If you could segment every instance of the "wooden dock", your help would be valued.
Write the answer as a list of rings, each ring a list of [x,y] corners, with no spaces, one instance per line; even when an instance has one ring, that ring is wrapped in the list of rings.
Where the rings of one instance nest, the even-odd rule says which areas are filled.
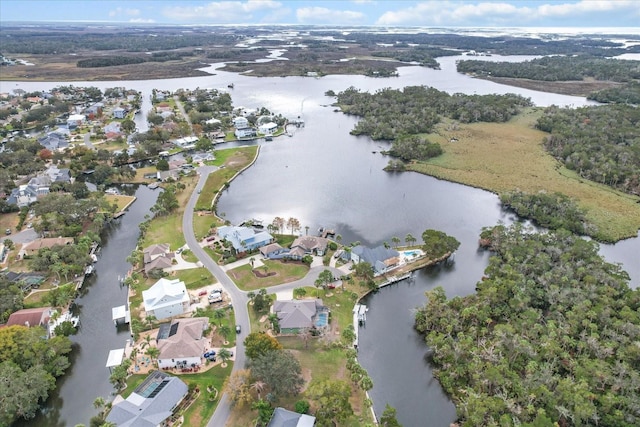
[[[412,272],[409,272],[396,277],[395,275],[386,277],[386,281],[379,285],[380,288],[386,286],[399,282],[403,280],[412,278],[413,274]]]
[[[355,304],[353,311],[353,322],[355,337],[353,345],[356,350],[358,347],[358,336],[359,326],[366,324],[366,313],[368,309],[365,305],[361,304]]]

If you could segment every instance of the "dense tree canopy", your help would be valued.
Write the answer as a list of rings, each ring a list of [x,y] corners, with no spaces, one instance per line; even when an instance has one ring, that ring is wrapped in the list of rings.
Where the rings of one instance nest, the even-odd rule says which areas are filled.
[[[245,349],[245,353],[248,358],[253,359],[257,358],[266,353],[273,350],[280,350],[284,347],[273,337],[264,333],[251,332],[244,340]]]
[[[252,377],[265,383],[268,387],[269,391],[273,397],[297,395],[304,383],[300,363],[290,351],[278,349],[280,350],[270,350],[256,357],[249,360],[249,365]]]
[[[28,419],[35,416],[39,403],[47,398],[49,391],[55,387],[55,378],[64,374],[70,363],[67,357],[71,350],[71,341],[67,337],[57,336],[48,340],[43,337],[44,331],[40,327],[11,326],[0,329],[0,425],[7,425],[19,417]]]
[[[490,234],[491,246],[495,251],[475,294],[448,300],[442,287],[427,292],[428,303],[416,313],[416,328],[426,334],[426,342],[433,351],[432,359],[440,382],[456,403],[458,416],[463,426],[494,425],[508,426],[517,425],[585,425],[630,426],[640,424],[640,394],[640,349],[637,344],[640,337],[640,292],[628,289],[628,275],[617,266],[607,263],[599,256],[597,242],[584,240],[568,232],[530,233],[517,224],[509,228],[500,225]]]
[[[537,224],[550,229],[558,229],[563,228],[577,234],[594,236],[596,231],[593,225],[587,223],[584,211],[579,208],[574,201],[565,195],[558,193],[551,194],[544,192],[532,194],[516,191],[504,193],[500,195],[500,199],[503,205],[515,211],[519,217],[531,219]]]
[[[452,95],[434,88],[422,86],[408,86],[401,90],[386,88],[373,93],[363,92],[351,87],[337,95],[337,103],[345,113],[362,117],[351,133],[357,135],[368,135],[377,140],[393,140],[402,136],[429,133],[433,130],[433,126],[440,121],[440,115],[466,123],[482,121],[489,122],[504,122],[519,112],[522,107],[533,105],[529,100],[515,94],[497,95],[474,95],[456,94]]]
[[[449,236],[445,233],[437,230],[430,229],[423,231],[422,237],[424,244],[422,248],[425,252],[425,254],[431,258],[438,258],[444,256],[445,254],[454,252],[459,247],[460,243],[458,240],[451,236]]]
[[[537,123],[538,128],[551,134],[546,138],[545,148],[568,168],[575,171],[582,177],[605,184],[629,193],[640,195],[640,109],[632,106],[620,105],[606,105],[573,109],[568,108],[548,107]]]
[[[472,60],[457,61],[457,71],[465,73],[474,73],[480,75],[489,75],[493,77],[505,77],[522,78],[534,80],[556,81],[582,80],[588,77],[598,80],[605,80],[621,82],[626,82],[636,79],[640,79],[640,61],[624,60],[587,56],[548,56],[521,62],[499,62]]]

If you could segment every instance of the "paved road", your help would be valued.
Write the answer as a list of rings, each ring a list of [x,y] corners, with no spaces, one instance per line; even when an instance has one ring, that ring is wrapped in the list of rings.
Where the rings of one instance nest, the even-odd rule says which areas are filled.
[[[217,169],[211,166],[205,166],[196,168],[200,176],[195,188],[185,208],[183,219],[183,231],[187,246],[202,264],[206,268],[214,275],[225,291],[230,296],[235,313],[236,323],[242,327],[242,333],[237,335],[235,360],[233,372],[244,368],[246,359],[243,342],[250,329],[250,323],[248,311],[248,300],[247,293],[237,288],[235,284],[222,268],[213,261],[200,245],[195,236],[193,225],[194,210],[200,191],[203,187],[209,174]],[[268,288],[268,294],[292,290],[297,287],[312,286],[322,270],[327,269],[332,271],[337,278],[346,272],[334,267],[317,266],[310,269],[309,273],[303,278],[297,281]],[[220,427],[225,425],[230,415],[231,407],[228,395],[224,392],[213,415],[207,424],[207,427]]]

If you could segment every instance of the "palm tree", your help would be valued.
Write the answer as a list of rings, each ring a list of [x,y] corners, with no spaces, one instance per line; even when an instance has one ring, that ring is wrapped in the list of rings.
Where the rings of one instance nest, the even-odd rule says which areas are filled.
[[[399,244],[401,241],[401,239],[395,236],[391,238],[391,240],[396,248],[397,248]]]
[[[409,233],[405,236],[405,241],[409,246],[413,245],[416,241],[416,238]]]
[[[300,338],[305,344],[305,349],[309,348],[308,347],[308,342],[311,336],[310,332],[308,328],[303,328],[299,331],[298,335]]]
[[[342,241],[342,236],[339,234],[338,233],[335,237],[336,242],[339,243]]]
[[[152,346],[148,347],[145,353],[153,360],[155,359],[159,356],[160,350],[156,347],[150,347]]]
[[[224,338],[225,341],[228,341],[228,335],[230,334],[231,330],[231,329],[228,325],[224,324],[226,325],[221,325],[221,326],[219,330],[220,335]]]
[[[225,317],[225,313],[223,309],[219,308],[221,309],[216,309],[213,314],[214,314],[215,319],[219,321]],[[220,322],[221,327],[222,326],[222,322]]]
[[[217,356],[222,360],[221,367],[226,367],[227,365],[226,363],[232,356],[231,352],[227,349],[225,348],[221,348],[218,353]]]
[[[262,399],[261,398],[261,392],[265,389],[266,385],[267,384],[259,380],[257,380],[251,384],[250,388],[256,391],[258,396],[258,400]]]

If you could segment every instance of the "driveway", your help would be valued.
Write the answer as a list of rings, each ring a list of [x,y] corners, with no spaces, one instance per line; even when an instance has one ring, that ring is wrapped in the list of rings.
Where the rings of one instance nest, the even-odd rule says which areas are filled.
[[[34,229],[25,229],[25,230],[9,235],[4,236],[3,240],[8,239],[12,240],[16,244],[22,244],[29,243],[39,238],[39,236]]]

